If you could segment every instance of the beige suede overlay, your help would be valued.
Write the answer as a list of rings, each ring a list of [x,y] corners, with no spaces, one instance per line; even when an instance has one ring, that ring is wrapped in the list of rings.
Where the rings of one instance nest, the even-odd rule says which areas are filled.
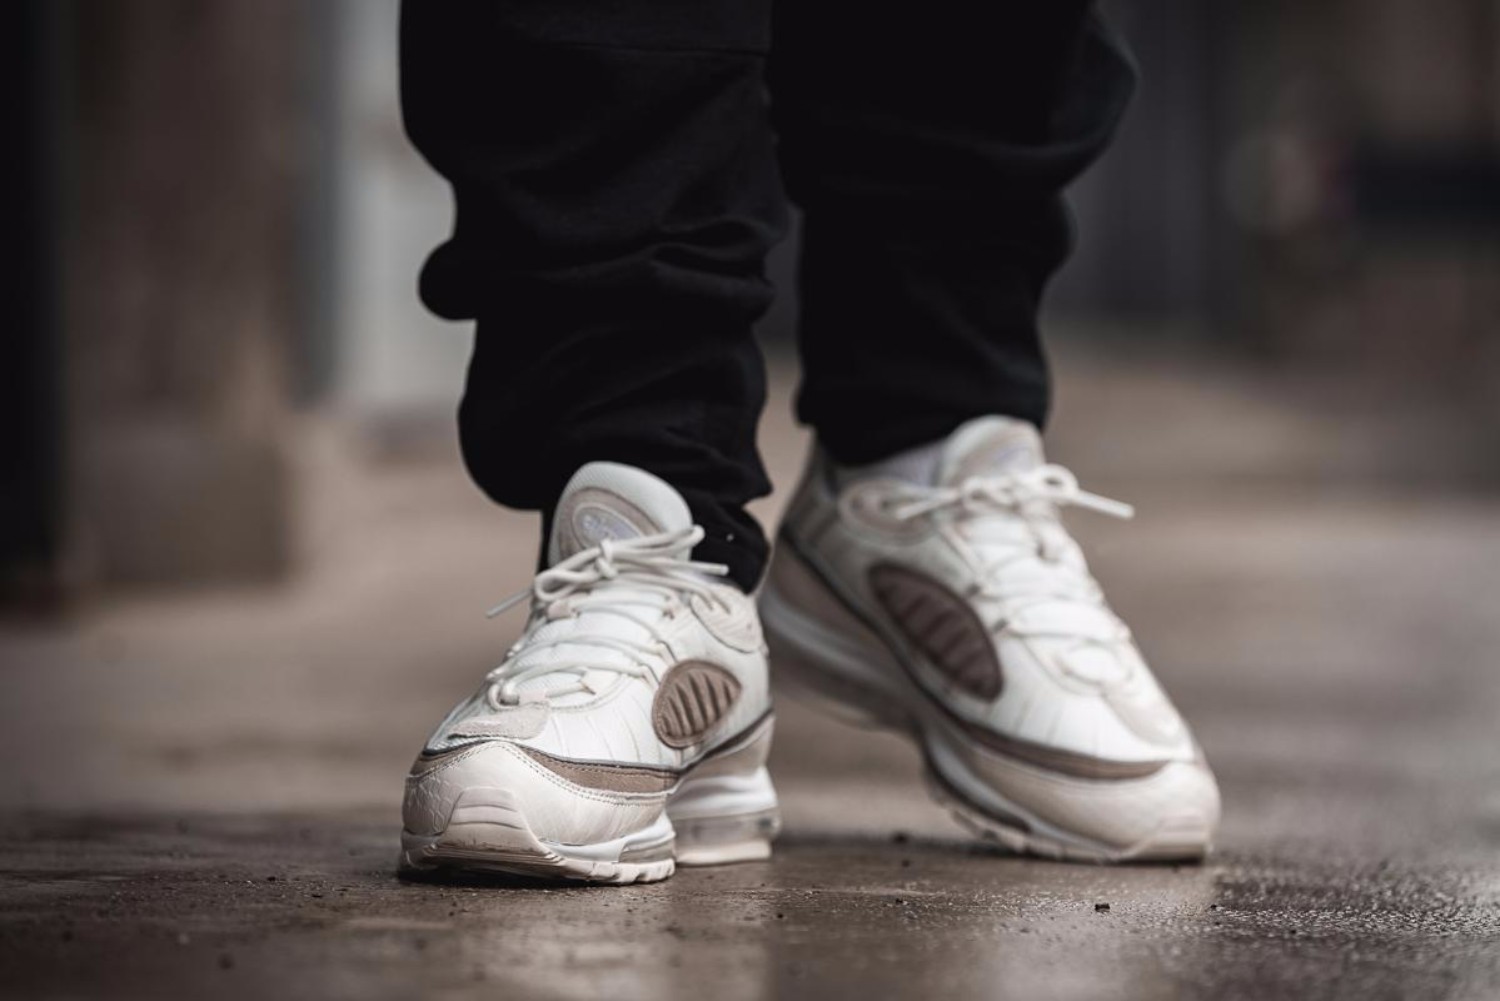
[[[892,564],[878,564],[869,570],[870,588],[876,599],[909,642],[960,690],[986,701],[992,701],[1000,694],[1003,681],[1001,667],[990,632],[968,603],[942,583],[906,567]]]
[[[735,676],[723,667],[704,661],[685,661],[674,666],[663,679],[654,698],[652,713],[654,728],[659,739],[668,746],[681,749],[702,741],[710,729],[727,714],[741,693],[741,684]]]

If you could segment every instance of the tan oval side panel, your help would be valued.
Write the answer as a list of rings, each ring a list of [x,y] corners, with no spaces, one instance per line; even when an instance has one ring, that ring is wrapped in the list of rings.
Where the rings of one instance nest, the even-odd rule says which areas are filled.
[[[881,564],[870,568],[869,581],[873,594],[910,643],[923,653],[935,668],[949,678],[956,687],[978,698],[991,701],[999,695],[1002,687],[1002,672],[991,635],[972,608],[943,584],[908,568],[889,564]]]
[[[700,742],[711,728],[728,713],[741,692],[741,684],[729,671],[714,664],[698,661],[689,661],[674,666],[663,679],[653,702],[653,722],[655,731],[663,743],[675,748],[682,748]]]

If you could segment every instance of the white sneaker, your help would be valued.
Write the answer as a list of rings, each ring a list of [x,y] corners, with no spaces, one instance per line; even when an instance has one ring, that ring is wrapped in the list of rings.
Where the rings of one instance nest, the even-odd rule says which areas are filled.
[[[1057,507],[1070,504],[1128,517],[1129,507],[1081,491],[1067,470],[1043,463],[1039,436],[1028,423],[988,416],[967,422],[943,443],[872,467],[840,473],[816,453],[787,512],[759,607],[779,676],[832,700],[834,712],[909,732],[923,750],[933,795],[970,828],[1013,849],[1052,857],[1097,860],[1198,858],[1209,849],[1220,811],[1217,785],[1194,740],[1141,657],[1126,626],[1109,609],[1078,548],[1058,520]]]
[[[735,587],[712,579],[725,568],[689,561],[690,550],[703,536],[678,493],[657,477],[628,466],[597,461],[581,468],[568,483],[556,511],[547,568],[529,589],[494,611],[530,597],[532,609],[523,633],[475,694],[457,706],[431,736],[406,781],[402,863],[409,868],[453,867],[609,883],[663,880],[682,864],[711,864],[765,858],[779,826],[776,797],[765,767],[772,729],[765,649],[753,601]]]

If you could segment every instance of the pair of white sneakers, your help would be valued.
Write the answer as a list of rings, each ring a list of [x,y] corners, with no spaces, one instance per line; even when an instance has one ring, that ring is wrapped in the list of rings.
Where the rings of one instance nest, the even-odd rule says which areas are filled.
[[[942,444],[866,470],[837,470],[816,451],[788,509],[758,602],[722,579],[723,568],[689,559],[702,534],[675,489],[645,471],[613,463],[589,463],[572,477],[555,512],[547,568],[511,604],[530,598],[530,614],[522,634],[474,695],[457,706],[430,737],[406,781],[402,862],[409,869],[452,867],[608,883],[646,882],[668,877],[676,867],[766,858],[781,822],[766,762],[773,730],[767,653],[782,680],[841,714],[910,734],[924,755],[932,794],[975,833],[1016,850],[1049,857],[1100,861],[1191,859],[1205,855],[1219,819],[1219,792],[1199,748],[1095,583],[1057,511],[1070,504],[1128,517],[1128,507],[1080,490],[1068,471],[1044,462],[1038,434],[1025,422],[987,416],[964,424]]]

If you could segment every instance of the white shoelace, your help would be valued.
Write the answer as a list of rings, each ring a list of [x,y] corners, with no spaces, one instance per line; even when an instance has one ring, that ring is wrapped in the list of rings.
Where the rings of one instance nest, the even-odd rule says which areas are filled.
[[[522,701],[517,688],[525,681],[555,673],[575,675],[572,684],[547,690],[543,698],[593,691],[584,675],[593,670],[640,678],[653,678],[652,665],[666,649],[666,639],[654,620],[677,613],[685,593],[721,603],[702,575],[723,576],[729,572],[726,566],[680,558],[678,552],[688,551],[705,537],[702,527],[693,526],[680,530],[619,540],[606,539],[538,573],[530,586],[488,610],[491,618],[531,598],[533,623],[509,651],[505,662],[488,672],[486,700],[493,710]],[[616,616],[640,626],[651,639],[649,643],[587,630],[571,630],[537,642],[534,635],[548,623],[586,614]],[[618,656],[534,660],[536,653],[565,646],[609,650]],[[651,609],[651,616],[631,611],[640,608]]]
[[[997,514],[1018,518],[1028,527],[1032,547],[1008,540],[985,542],[986,548],[1000,548],[1004,554],[998,559],[979,565],[980,593],[1005,605],[1008,618],[990,625],[993,632],[1008,628],[1030,635],[1052,635],[1080,638],[1069,632],[1020,627],[1008,620],[1024,608],[1051,603],[1082,605],[1104,617],[1113,635],[1090,637],[1097,641],[1129,639],[1129,630],[1107,606],[1103,594],[1082,563],[1071,564],[1062,559],[1072,542],[1054,519],[1057,506],[1077,506],[1125,520],[1134,516],[1133,506],[1080,489],[1074,475],[1061,465],[1047,464],[1032,469],[970,478],[955,487],[914,488],[890,504],[890,514],[899,521],[907,521],[943,510],[955,510],[965,520]],[[1037,557],[1051,568],[1044,582],[1030,576],[1020,585],[1003,586],[1005,568],[1013,562]]]

